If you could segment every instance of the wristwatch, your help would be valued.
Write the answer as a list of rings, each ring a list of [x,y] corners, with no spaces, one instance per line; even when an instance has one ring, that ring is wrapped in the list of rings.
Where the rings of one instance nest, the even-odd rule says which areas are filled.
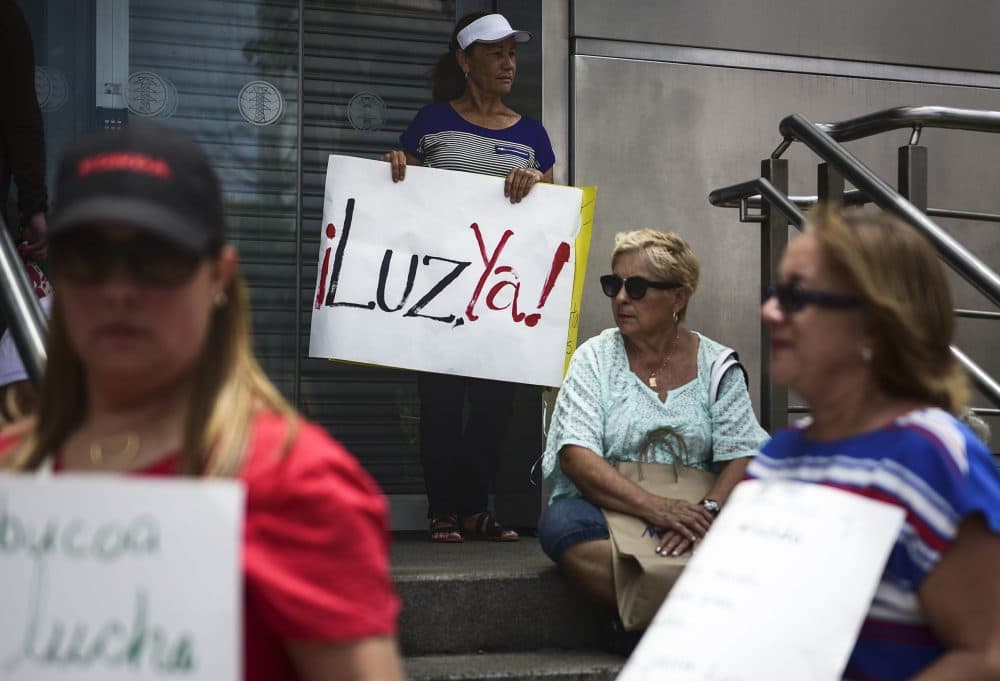
[[[709,498],[705,498],[698,502],[702,507],[714,516],[717,516],[720,510],[720,504],[716,501]]]

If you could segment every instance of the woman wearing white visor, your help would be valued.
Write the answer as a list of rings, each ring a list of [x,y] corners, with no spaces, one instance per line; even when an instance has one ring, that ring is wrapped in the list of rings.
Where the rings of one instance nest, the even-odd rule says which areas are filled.
[[[528,32],[513,29],[503,15],[475,12],[462,17],[455,26],[447,52],[441,56],[429,75],[434,103],[421,109],[400,138],[400,147],[381,156],[390,163],[393,181],[404,180],[407,164],[505,177],[504,194],[513,203],[519,203],[537,182],[552,182],[554,155],[548,136],[540,122],[517,113],[502,102],[511,91],[517,68],[516,45],[532,38]],[[495,477],[498,455],[509,422],[516,384],[440,374],[420,373],[417,380],[421,403],[420,447],[431,522],[431,541],[460,543],[464,538],[515,541],[518,533],[501,526],[487,510],[488,493]],[[463,419],[466,397],[471,404],[467,419]]]

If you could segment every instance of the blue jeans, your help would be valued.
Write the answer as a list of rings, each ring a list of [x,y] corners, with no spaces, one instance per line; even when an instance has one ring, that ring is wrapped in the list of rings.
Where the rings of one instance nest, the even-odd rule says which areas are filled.
[[[540,543],[543,550],[554,562],[559,563],[565,550],[576,544],[589,541],[609,539],[609,532],[607,523],[599,507],[585,499],[580,497],[559,499],[548,506],[541,516],[537,530]]]

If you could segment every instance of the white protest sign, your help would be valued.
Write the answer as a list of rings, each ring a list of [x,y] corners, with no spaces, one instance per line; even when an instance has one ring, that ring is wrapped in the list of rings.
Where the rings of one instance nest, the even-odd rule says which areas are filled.
[[[582,189],[544,184],[536,185],[522,202],[513,205],[503,195],[504,178],[409,166],[404,181],[393,184],[388,163],[333,155],[329,158],[310,340],[309,356],[558,387],[564,371],[576,255],[574,245],[581,222]]]
[[[845,492],[810,483],[752,481],[740,483],[678,580],[618,678],[622,681],[835,681],[839,681],[904,518],[902,509]]]
[[[236,481],[193,481],[69,475],[43,478],[31,475],[0,475],[0,678],[31,681],[145,679],[236,681],[242,678],[242,573],[241,558],[244,488]]]

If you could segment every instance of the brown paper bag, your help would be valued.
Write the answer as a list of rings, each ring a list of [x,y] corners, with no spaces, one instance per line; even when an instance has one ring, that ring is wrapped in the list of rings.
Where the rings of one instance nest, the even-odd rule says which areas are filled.
[[[613,570],[618,611],[626,630],[630,631],[645,628],[653,617],[690,557],[690,553],[680,557],[662,557],[654,552],[660,540],[654,528],[648,526],[645,520],[620,512],[602,509],[608,524],[612,546]],[[716,479],[714,474],[683,465],[636,462],[616,462],[617,470],[646,490],[659,496],[684,500],[695,503],[704,498]]]

